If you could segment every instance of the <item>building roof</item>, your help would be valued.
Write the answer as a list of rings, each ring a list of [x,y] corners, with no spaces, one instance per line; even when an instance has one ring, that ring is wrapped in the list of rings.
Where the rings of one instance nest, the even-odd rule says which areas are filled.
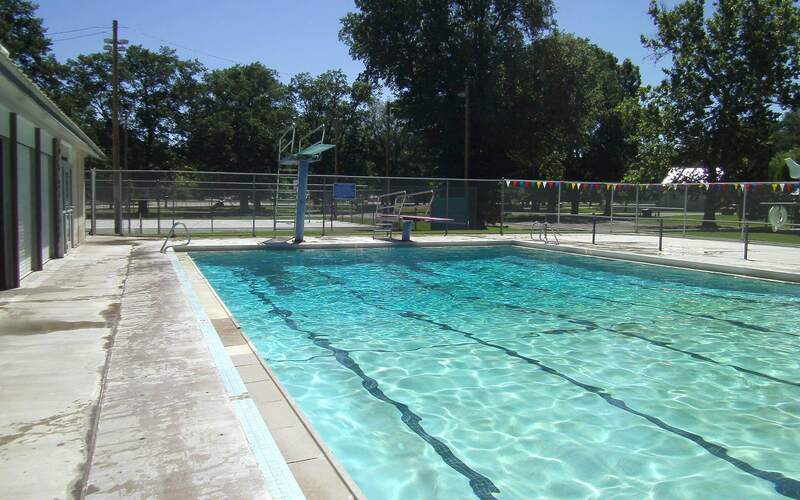
[[[31,101],[35,106],[44,111],[49,123],[62,131],[61,139],[72,139],[71,142],[83,145],[86,151],[96,157],[101,158],[105,157],[103,152],[86,134],[77,124],[73,121],[40,89],[32,81],[10,58],[4,47],[0,46],[4,50],[0,50],[0,76],[5,78],[13,85],[15,90]]]

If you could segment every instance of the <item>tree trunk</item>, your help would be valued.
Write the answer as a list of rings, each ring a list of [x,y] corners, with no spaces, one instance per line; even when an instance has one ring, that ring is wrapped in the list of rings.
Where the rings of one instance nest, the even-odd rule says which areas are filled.
[[[716,211],[719,197],[718,192],[714,187],[710,186],[709,187],[704,194],[704,213],[701,228],[705,230],[714,230],[718,229],[715,219]],[[709,183],[718,182],[717,174],[715,165],[707,168],[708,175],[707,179]]]

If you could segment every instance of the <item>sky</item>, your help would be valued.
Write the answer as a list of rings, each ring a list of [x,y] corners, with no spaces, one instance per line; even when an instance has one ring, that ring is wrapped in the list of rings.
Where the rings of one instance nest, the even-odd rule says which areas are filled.
[[[111,19],[119,19],[120,35],[131,43],[155,49],[162,45],[171,46],[184,58],[195,58],[211,69],[258,61],[279,72],[281,80],[288,82],[295,73],[306,72],[316,75],[329,69],[341,69],[352,79],[363,69],[363,64],[350,58],[347,47],[337,39],[341,17],[355,9],[353,0],[125,0],[38,0],[40,7],[37,13],[43,18],[57,58],[62,61],[80,54],[102,50],[103,38],[110,36]],[[640,34],[653,34],[654,28],[647,12],[648,0],[555,0],[557,8],[556,20],[560,29],[588,39],[622,59],[629,58],[641,68],[643,84],[657,84],[662,78],[662,70],[640,43]]]

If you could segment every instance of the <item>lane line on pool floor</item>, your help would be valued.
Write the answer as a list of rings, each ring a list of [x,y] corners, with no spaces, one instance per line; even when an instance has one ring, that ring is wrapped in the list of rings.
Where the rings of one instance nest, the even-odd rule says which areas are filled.
[[[760,377],[775,382],[800,387],[800,383],[777,377],[730,363],[721,362],[707,356],[687,350],[674,347],[667,342],[654,340],[631,332],[624,332],[616,329],[601,326],[592,321],[586,320],[575,320],[563,314],[553,313],[528,306],[500,302],[488,301],[480,297],[460,297],[448,291],[447,295],[456,300],[480,300],[494,306],[500,306],[515,310],[522,310],[543,316],[547,315],[566,320],[575,324],[584,325],[590,324],[596,329],[632,338],[636,338],[665,349],[685,354],[695,359],[723,367],[728,367],[740,372]],[[434,276],[446,276],[412,263],[413,269]],[[537,287],[524,287],[516,281],[511,281],[516,288],[524,290],[532,289],[547,291]],[[412,277],[423,286],[436,289],[437,287]],[[593,300],[604,300],[599,297],[580,295]],[[615,302],[631,305],[636,305],[622,301]],[[699,316],[708,319],[714,317]]]
[[[654,416],[631,408],[624,400],[615,397],[605,389],[581,382],[549,366],[534,358],[526,356],[506,347],[486,341],[469,332],[457,329],[447,324],[429,319],[422,314],[411,311],[399,311],[367,301],[360,291],[345,289],[352,295],[359,298],[367,305],[397,314],[401,316],[432,324],[444,330],[450,331],[461,334],[485,346],[499,350],[510,356],[535,366],[544,371],[598,396],[611,405],[622,410],[645,419],[661,429],[689,440],[700,446],[712,455],[724,460],[740,470],[760,479],[768,481],[773,484],[775,491],[782,495],[792,498],[800,499],[800,481],[786,476],[777,472],[760,469],[742,460],[731,456],[726,448],[710,442],[698,434],[673,426]],[[318,274],[338,280],[338,278],[330,276],[321,271],[314,269]]]
[[[181,287],[198,321],[204,340],[222,380],[226,391],[270,493],[277,500],[303,500],[305,497],[284,459],[272,435],[267,428],[239,373],[225,349],[216,330],[207,315],[197,295],[192,287],[189,277],[173,251],[167,251],[168,255]]]
[[[408,406],[387,396],[380,388],[377,380],[367,375],[356,361],[352,359],[348,351],[334,347],[324,335],[301,328],[291,317],[292,311],[280,308],[263,292],[255,288],[251,280],[241,272],[237,274],[248,287],[251,293],[255,296],[275,314],[283,319],[284,323],[291,329],[305,334],[317,346],[332,352],[337,362],[360,378],[363,386],[368,393],[380,401],[394,406],[401,415],[401,421],[413,432],[428,444],[440,457],[444,463],[467,479],[474,494],[481,499],[496,499],[495,494],[501,493],[496,485],[487,477],[471,468],[456,456],[452,450],[442,441],[428,433],[421,424],[422,418],[411,410]]]

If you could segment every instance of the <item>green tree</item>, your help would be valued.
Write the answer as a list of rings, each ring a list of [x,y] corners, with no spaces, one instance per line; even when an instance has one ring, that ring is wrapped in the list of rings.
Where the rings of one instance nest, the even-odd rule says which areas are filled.
[[[212,71],[207,74],[189,114],[188,159],[194,165],[204,170],[240,172],[274,172],[277,164],[277,140],[281,132],[292,120],[294,116],[289,89],[278,80],[276,72],[259,63],[251,63]]]
[[[187,139],[188,117],[200,90],[200,79],[206,69],[197,60],[180,60],[174,50],[164,47],[154,52],[140,46],[131,46],[127,51],[123,62],[122,75],[124,102],[122,109],[123,125],[135,140],[130,146],[130,169],[178,169],[183,167],[182,150]]]
[[[712,12],[706,12],[704,0],[685,0],[673,8],[661,7],[655,0],[651,0],[649,11],[658,31],[654,37],[642,36],[642,41],[657,57],[670,56],[672,65],[666,69],[666,77],[659,89],[669,106],[681,160],[688,162],[699,162],[706,167],[708,182],[717,181],[716,167],[722,167],[728,178],[746,180],[766,177],[768,161],[771,155],[770,134],[781,108],[796,108],[800,101],[800,10],[793,0],[721,0],[714,2]],[[704,220],[714,220],[717,201],[716,191],[710,190],[706,198]],[[716,227],[712,221],[707,226]]]
[[[366,63],[366,78],[382,81],[397,94],[396,113],[413,124],[413,129],[423,137],[432,155],[438,159],[437,174],[463,176],[464,128],[464,100],[460,95],[468,84],[470,95],[470,177],[497,176],[507,161],[506,148],[514,138],[506,119],[515,111],[505,95],[524,60],[524,47],[532,40],[538,39],[552,24],[553,3],[549,0],[504,0],[421,2],[410,0],[356,0],[357,11],[343,17],[340,37],[350,48],[351,56]]]
[[[350,84],[342,70],[331,70],[314,77],[307,73],[301,73],[292,78],[290,88],[299,119],[300,130],[310,130],[322,124],[326,126],[326,141],[338,146],[314,170],[319,172],[362,174],[369,170],[367,160],[364,153],[369,146],[367,142],[367,120],[370,107],[375,100],[372,87],[364,81],[357,80]]]
[[[46,37],[46,32],[41,19],[34,15],[38,5],[28,0],[3,0],[0,4],[0,42],[9,50],[12,60],[42,89],[54,96],[59,87],[59,78],[62,72],[62,68],[52,54],[50,39]]]

